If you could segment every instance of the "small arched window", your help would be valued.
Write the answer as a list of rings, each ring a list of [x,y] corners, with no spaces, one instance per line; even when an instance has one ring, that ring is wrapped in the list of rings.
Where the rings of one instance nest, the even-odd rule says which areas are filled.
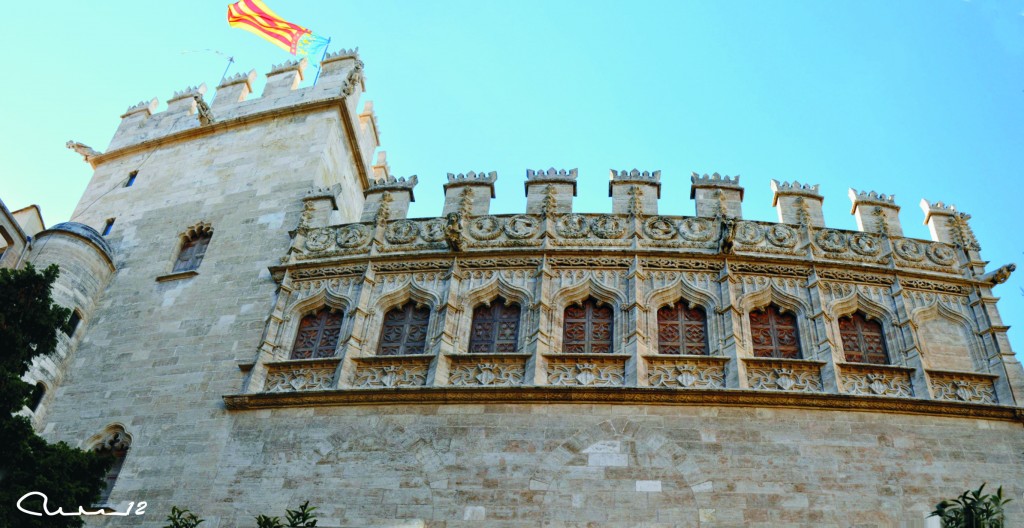
[[[205,255],[212,236],[212,229],[205,225],[201,225],[196,228],[190,230],[183,238],[183,242],[173,269],[174,273],[196,270],[200,265]]]
[[[842,345],[845,356],[845,361],[850,363],[889,364],[889,359],[886,348],[883,330],[880,324],[876,321],[868,320],[866,316],[860,312],[855,313],[838,319]]]
[[[565,309],[564,316],[563,352],[568,353],[591,353],[596,354],[609,353],[613,352],[613,327],[614,317],[612,307],[605,304],[598,306],[598,302],[594,298],[590,298],[578,305],[570,305]]]
[[[685,301],[681,300],[672,305],[660,308],[657,312],[658,322],[658,354],[665,354],[708,355],[707,321],[706,314],[703,308],[698,306],[687,307]]]
[[[342,314],[328,308],[324,308],[315,313],[307,315],[300,321],[298,330],[291,354],[290,359],[309,359],[333,357],[339,340],[343,318]]]
[[[66,335],[70,337],[73,336],[77,328],[81,321],[81,316],[79,311],[75,308],[70,316],[67,326],[67,330]]]
[[[799,341],[799,333],[795,315],[791,313],[782,313],[779,307],[771,303],[768,307],[750,312],[749,318],[754,357],[769,358],[798,359],[802,358]]]
[[[521,307],[515,303],[509,303],[504,299],[499,297],[489,306],[482,305],[477,307],[473,313],[472,327],[469,346],[469,353],[515,353],[517,349],[517,342]]]
[[[33,412],[37,411],[44,397],[45,397],[46,389],[45,385],[41,382],[37,382],[34,387],[31,398],[30,408]]]
[[[422,354],[426,352],[426,341],[430,312],[429,308],[422,306],[417,307],[414,302],[410,301],[404,305],[393,309],[385,314],[378,352],[380,356]]]
[[[112,461],[110,468],[107,473],[105,479],[106,485],[100,496],[99,503],[102,505],[108,503],[112,491],[125,461],[131,442],[130,438],[122,429],[118,428],[105,436],[102,441],[93,448],[94,451],[102,456],[110,457]]]

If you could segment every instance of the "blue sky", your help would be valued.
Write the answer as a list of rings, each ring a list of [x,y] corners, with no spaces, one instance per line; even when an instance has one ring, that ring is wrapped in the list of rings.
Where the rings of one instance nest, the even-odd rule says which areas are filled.
[[[690,172],[740,174],[746,190],[744,217],[775,221],[768,181],[773,178],[821,184],[827,224],[855,230],[847,188],[896,194],[906,236],[929,238],[918,204],[921,198],[951,202],[970,214],[985,257],[995,265],[1024,260],[1019,179],[1024,157],[1024,0],[627,2],[580,1],[463,2],[363,1],[333,2],[269,0],[269,5],[282,16],[333,38],[332,48],[359,46],[366,65],[367,99],[373,99],[393,174],[420,176],[413,216],[439,215],[442,183],[447,172],[499,171],[495,212],[516,212],[526,207],[521,184],[527,168],[580,168],[579,211],[610,211],[605,182],[609,169],[663,170],[662,212],[693,215],[688,193]],[[207,82],[211,96],[230,55],[237,59],[231,73],[256,69],[260,76],[291,56],[250,34],[226,25],[226,2],[188,1],[145,5],[135,2],[19,2],[7,7],[9,21],[1,38],[7,53],[0,98],[5,104],[0,132],[0,196],[12,210],[37,202],[48,225],[67,220],[92,171],[63,144],[71,138],[103,151],[127,106],[155,96],[162,101],[184,86]],[[1016,351],[1024,350],[1024,268],[995,290]]]

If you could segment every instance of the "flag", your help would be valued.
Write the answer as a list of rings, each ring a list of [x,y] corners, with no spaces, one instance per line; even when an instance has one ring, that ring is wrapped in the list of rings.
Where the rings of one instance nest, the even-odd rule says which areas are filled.
[[[228,6],[228,21],[230,26],[243,29],[263,38],[294,55],[306,55],[314,53],[325,45],[328,39],[315,35],[307,28],[285,21],[272,11],[261,0],[242,0]]]

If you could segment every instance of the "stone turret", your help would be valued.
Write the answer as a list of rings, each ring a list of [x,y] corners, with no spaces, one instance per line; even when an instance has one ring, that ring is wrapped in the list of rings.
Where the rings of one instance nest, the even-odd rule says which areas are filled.
[[[445,201],[442,216],[457,212],[462,212],[472,215],[486,215],[489,211],[490,199],[495,198],[494,185],[497,178],[497,172],[470,172],[463,174],[447,174],[447,181],[444,185]]]
[[[197,109],[197,104],[196,97],[201,98],[206,93],[207,89],[205,82],[197,86],[189,87],[183,90],[177,91],[174,94],[167,102],[167,112],[172,114],[182,112],[192,115],[196,113]]]
[[[299,84],[304,78],[304,71],[308,64],[308,59],[302,58],[301,60],[289,61],[273,66],[271,70],[267,75],[267,80],[262,95],[263,98],[277,97],[282,95],[286,95],[297,88]]]
[[[661,188],[660,175],[660,170],[651,172],[634,169],[630,171],[622,170],[623,171],[610,170],[609,185],[609,197],[612,197],[612,214],[657,215]]]
[[[792,224],[809,225],[815,227],[825,227],[822,208],[823,198],[819,192],[819,185],[802,184],[798,181],[788,182],[781,182],[772,178],[771,187],[773,194],[772,206],[776,206],[780,222]]]
[[[256,80],[257,73],[254,68],[247,73],[240,73],[230,77],[225,78],[218,86],[212,106],[215,109],[224,106],[234,104],[245,101],[249,94],[252,93],[252,83]]]
[[[903,237],[903,232],[898,216],[900,208],[894,201],[894,195],[881,194],[874,191],[866,192],[859,192],[850,187],[849,194],[852,204],[851,214],[854,214],[857,222],[858,229],[864,232],[886,234],[890,236]]]
[[[388,219],[403,219],[407,217],[409,204],[414,201],[413,189],[418,182],[418,177],[414,175],[407,178],[397,178],[391,177],[373,182],[364,193],[365,200],[360,222],[367,222],[374,221],[383,204],[387,203]]]
[[[577,169],[561,170],[550,168],[546,171],[542,170],[527,170],[525,186],[528,214],[540,214],[544,212],[555,214],[566,214],[572,212],[572,202],[577,192],[576,181],[578,174]]]
[[[723,176],[718,173],[699,175],[694,172],[691,176],[691,187],[690,198],[696,200],[696,217],[709,217],[722,216],[734,218],[742,218],[743,187],[739,184],[739,175],[733,177]]]
[[[947,205],[940,201],[932,203],[926,199],[922,199],[920,205],[925,215],[924,224],[928,226],[933,241],[951,244],[960,245],[966,249],[978,249],[978,243],[968,223],[971,216],[965,213],[958,211],[954,205]]]

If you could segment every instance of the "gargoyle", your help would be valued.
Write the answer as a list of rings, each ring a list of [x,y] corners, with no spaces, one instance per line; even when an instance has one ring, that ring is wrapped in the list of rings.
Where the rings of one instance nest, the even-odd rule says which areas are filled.
[[[980,278],[981,281],[994,285],[1001,284],[1007,281],[1012,273],[1016,270],[1016,266],[1013,262],[983,275]]]
[[[84,161],[88,162],[91,158],[102,154],[102,153],[82,143],[73,141],[69,141],[65,144],[67,148],[73,150],[82,156]]]
[[[732,253],[733,246],[735,235],[735,220],[727,217],[722,219],[721,232],[719,243],[719,251],[723,254],[728,254]]]
[[[208,125],[214,122],[214,116],[208,104],[203,99],[201,95],[197,94],[193,95],[193,97],[197,105],[198,120],[199,119],[201,125]]]
[[[453,212],[448,214],[446,218],[446,223],[444,229],[445,240],[452,251],[461,251],[464,244],[464,239],[462,223],[462,213]]]

